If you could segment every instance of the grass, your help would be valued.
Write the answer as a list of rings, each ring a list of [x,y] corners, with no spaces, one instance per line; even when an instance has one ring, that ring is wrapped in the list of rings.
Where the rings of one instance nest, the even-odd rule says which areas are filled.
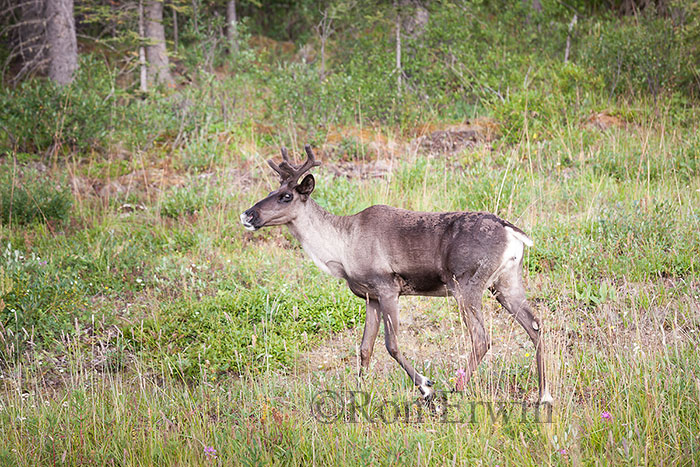
[[[491,152],[475,147],[454,158],[396,154],[392,171],[384,178],[363,180],[334,177],[325,167],[318,168],[316,200],[334,213],[350,213],[379,202],[419,210],[491,210],[517,223],[536,239],[525,260],[529,295],[545,322],[548,370],[556,399],[550,423],[536,423],[531,412],[505,420],[498,406],[532,409],[537,386],[531,346],[511,321],[501,319],[492,301],[485,301],[494,347],[463,395],[450,395],[448,418],[465,420],[447,424],[440,413],[417,412],[416,393],[397,365],[378,365],[363,383],[355,380],[356,347],[361,334],[362,306],[340,282],[321,274],[282,228],[247,234],[238,224],[237,214],[274,187],[274,178],[264,172],[261,152],[275,151],[248,140],[249,157],[230,155],[214,164],[207,179],[186,171],[183,186],[156,198],[142,191],[131,195],[146,208],[128,213],[91,195],[76,198],[71,220],[54,226],[2,224],[0,240],[11,249],[3,258],[4,283],[15,291],[22,276],[35,281],[30,291],[44,300],[26,300],[3,286],[3,365],[0,398],[0,458],[4,464],[332,464],[597,464],[692,464],[700,458],[697,422],[700,418],[698,272],[700,201],[696,136],[656,126],[602,132],[586,128],[561,128],[558,139],[523,142]],[[430,325],[416,330],[418,344],[439,349],[435,355],[468,349],[453,305],[443,300],[409,299],[402,303],[402,318],[421,317]],[[313,415],[315,397],[329,389],[348,399],[350,389],[373,421],[345,406],[341,419],[328,424]],[[444,391],[452,388],[456,362],[447,357],[419,362]],[[337,361],[314,360],[314,349],[325,348],[337,335],[346,336]],[[410,406],[410,419],[384,423],[394,405]],[[63,319],[53,333],[39,332],[43,314]],[[429,330],[446,322],[451,328],[446,334]],[[248,174],[228,170],[246,164]],[[375,359],[385,353],[378,343]]]
[[[74,87],[59,88],[39,79],[0,91],[8,112],[0,136],[0,443],[1,465],[256,465],[261,464],[452,465],[696,465],[700,459],[700,273],[700,140],[694,86],[674,74],[668,89],[645,93],[646,83],[675,67],[649,70],[621,55],[663,45],[661,33],[676,33],[676,24],[646,23],[619,30],[617,20],[590,16],[576,26],[569,63],[561,61],[571,12],[524,17],[522,9],[477,2],[472,5],[434,5],[425,35],[404,34],[404,90],[394,89],[394,32],[378,12],[337,20],[325,77],[316,65],[243,47],[237,58],[221,56],[215,72],[192,69],[200,47],[183,39],[180,51],[187,79],[175,88],[138,96],[118,83],[135,81],[86,52]],[[377,203],[424,211],[490,210],[526,230],[536,242],[524,255],[527,295],[543,321],[547,368],[555,403],[550,414],[536,413],[537,379],[532,346],[522,330],[486,295],[483,304],[493,347],[462,394],[450,393],[470,349],[469,337],[449,299],[401,298],[400,348],[447,396],[434,412],[415,404],[419,393],[378,341],[368,377],[356,379],[364,306],[342,282],[322,274],[283,227],[245,232],[238,215],[278,185],[266,162],[284,145],[296,153],[309,141],[324,164],[316,170],[315,200],[334,214],[351,214]],[[414,140],[430,131],[465,124],[467,118],[489,132],[456,153],[427,156]],[[667,59],[689,74],[694,41],[680,42]],[[594,120],[602,114],[609,123],[604,130]]]
[[[191,386],[176,382],[164,375],[148,375],[136,366],[133,373],[98,371],[72,360],[61,390],[49,393],[42,385],[11,388],[3,398],[1,430],[6,442],[0,453],[4,463],[19,465],[61,463],[116,464],[259,464],[342,463],[355,465],[369,463],[439,465],[444,463],[518,465],[587,463],[648,464],[689,462],[697,457],[698,388],[688,377],[699,370],[693,346],[687,344],[658,351],[635,350],[626,355],[585,347],[566,357],[557,347],[550,362],[562,357],[571,366],[557,383],[558,401],[550,417],[543,413],[538,424],[532,407],[527,408],[524,422],[520,405],[499,405],[506,398],[502,388],[471,387],[463,397],[451,396],[448,415],[420,411],[414,404],[415,395],[398,370],[368,381],[354,401],[363,410],[344,407],[345,420],[322,422],[311,414],[321,390],[332,390],[347,398],[358,387],[347,371],[333,374],[322,372],[282,374],[275,370]],[[409,405],[408,424],[404,412],[396,421],[386,407]],[[513,411],[507,422],[502,413],[494,415],[485,409],[490,404]],[[217,458],[207,454],[207,447],[215,449]]]

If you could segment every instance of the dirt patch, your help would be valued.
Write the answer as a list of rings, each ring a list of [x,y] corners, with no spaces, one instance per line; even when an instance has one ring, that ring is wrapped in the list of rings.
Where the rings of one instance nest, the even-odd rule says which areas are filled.
[[[602,130],[606,130],[612,127],[621,128],[626,128],[628,124],[627,122],[616,116],[614,116],[606,112],[602,112],[593,114],[586,119],[585,124],[588,126]]]
[[[148,168],[137,170],[114,179],[103,179],[80,176],[76,175],[71,178],[71,186],[73,194],[78,196],[95,195],[105,199],[136,192],[150,194],[174,186],[182,186],[185,182],[185,177],[167,168]]]
[[[157,168],[148,168],[135,171],[121,177],[102,188],[99,193],[103,197],[109,196],[115,193],[128,193],[134,191],[142,192],[157,191],[176,186],[182,186],[185,181],[185,177],[169,169]]]
[[[250,37],[248,42],[251,47],[252,48],[259,52],[263,52],[275,57],[279,57],[284,56],[289,57],[293,56],[296,50],[296,47],[292,41],[279,41],[260,35],[255,35]]]
[[[411,144],[417,151],[425,153],[429,155],[451,155],[480,144],[486,144],[490,145],[499,135],[499,125],[493,120],[486,118],[478,118],[459,125],[451,125],[441,128],[429,127],[424,127],[423,131],[428,133],[413,140]]]
[[[332,127],[327,134],[321,151],[326,159],[338,160],[342,162],[363,161],[383,159],[390,159],[398,155],[404,154],[408,148],[407,144],[387,135],[378,128],[368,127],[341,127]]]
[[[399,348],[418,370],[430,373],[430,367],[447,368],[453,373],[460,368],[465,368],[471,346],[468,331],[462,324],[454,302],[450,300],[448,305],[444,299],[433,299],[418,297],[402,297],[400,307]],[[353,372],[359,370],[359,350],[363,329],[362,323],[355,328],[347,330],[332,336],[323,344],[304,353],[299,356],[299,368],[309,372],[322,371],[340,374],[350,367]],[[487,298],[484,302],[484,308],[487,331],[491,333],[493,346],[485,358],[485,362],[495,358],[507,358],[532,351],[532,345],[524,332],[496,302]],[[371,362],[372,372],[387,374],[395,370],[398,366],[385,349],[383,329],[380,329]]]
[[[330,163],[324,164],[326,169],[337,177],[355,178],[366,179],[386,177],[392,170],[394,161],[385,159],[380,159],[373,161],[368,161],[363,163],[357,162],[346,162]]]
[[[218,185],[222,188],[222,192],[228,196],[237,196],[252,189],[255,184],[262,180],[254,176],[252,168],[249,163],[244,163],[238,167],[227,167],[220,170],[198,174],[195,178],[195,182],[212,185]]]

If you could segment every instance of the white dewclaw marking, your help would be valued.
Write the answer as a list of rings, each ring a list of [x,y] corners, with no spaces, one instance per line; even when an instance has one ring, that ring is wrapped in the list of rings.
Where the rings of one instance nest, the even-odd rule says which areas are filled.
[[[424,376],[420,374],[417,375],[420,377],[421,384],[420,382],[419,387],[424,399],[427,399],[431,398],[434,392],[435,391],[433,387],[427,385],[428,379]]]
[[[542,404],[547,403],[552,404],[554,400],[549,391],[547,387],[545,385],[545,390],[540,400],[540,404]]]
[[[532,321],[531,325],[533,329],[537,331],[538,329],[539,331],[539,326],[536,321]]]

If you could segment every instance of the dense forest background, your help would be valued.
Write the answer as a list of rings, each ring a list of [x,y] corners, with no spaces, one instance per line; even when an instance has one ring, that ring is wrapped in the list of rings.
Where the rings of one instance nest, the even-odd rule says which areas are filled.
[[[700,458],[700,277],[697,270],[700,253],[700,0],[282,1],[242,0],[0,0],[0,439],[0,465],[376,464],[461,465],[695,464]],[[451,301],[402,297],[399,348],[442,391],[463,396],[463,419],[415,404],[416,390],[378,342],[369,378],[355,379],[365,306],[341,282],[320,273],[284,228],[244,232],[238,215],[279,184],[266,163],[284,145],[299,159],[307,142],[320,158],[314,200],[334,214],[351,214],[377,203],[424,211],[487,210],[517,224],[536,241],[523,258],[528,297],[542,319],[554,406],[550,422],[509,409],[533,408],[538,386],[531,342],[491,297],[483,296],[492,348],[463,393],[453,393],[470,350],[469,338]],[[361,390],[366,416],[358,421],[348,411],[348,390]],[[341,407],[320,419],[315,400],[333,390]],[[407,420],[387,414],[387,402],[406,408]]]
[[[40,1],[4,2],[2,21],[3,106],[8,114],[3,124],[2,147],[24,152],[87,147],[104,150],[117,141],[131,148],[142,146],[155,136],[176,132],[178,142],[193,131],[204,114],[195,105],[218,99],[219,112],[206,114],[224,123],[251,117],[274,125],[291,118],[314,139],[325,125],[359,121],[409,126],[431,119],[464,119],[486,110],[500,120],[510,141],[520,137],[523,109],[538,113],[532,124],[547,127],[547,122],[580,115],[588,95],[596,93],[611,102],[639,98],[673,100],[680,111],[698,95],[699,34],[698,3],[665,1],[473,2],[237,2],[191,1],[149,2],[45,2]],[[58,135],[52,118],[67,106]],[[164,106],[177,107],[179,116],[164,117]],[[267,89],[251,95],[251,85]],[[75,81],[68,92],[60,86]],[[198,86],[210,79],[213,86]]]

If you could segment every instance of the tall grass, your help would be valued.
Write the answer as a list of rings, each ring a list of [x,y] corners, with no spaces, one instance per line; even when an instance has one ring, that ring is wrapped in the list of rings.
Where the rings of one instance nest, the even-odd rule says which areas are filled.
[[[6,376],[0,416],[0,431],[5,441],[0,451],[2,462],[10,465],[64,464],[244,464],[408,464],[431,465],[455,464],[526,465],[585,463],[598,464],[631,464],[690,463],[699,456],[698,427],[700,394],[695,376],[700,369],[694,352],[698,337],[660,349],[648,348],[640,335],[627,349],[619,341],[602,352],[599,346],[577,344],[572,351],[555,330],[569,319],[563,312],[549,318],[549,364],[557,398],[550,417],[544,409],[537,420],[532,405],[525,409],[528,415],[522,420],[520,398],[510,393],[506,368],[526,368],[530,364],[521,358],[505,359],[484,368],[464,394],[448,394],[449,412],[432,412],[415,404],[416,395],[399,369],[375,375],[361,386],[344,370],[282,374],[272,369],[231,379],[187,385],[161,374],[147,374],[133,361],[131,372],[98,371],[71,353],[68,371],[62,375],[60,389],[49,391],[40,379]],[[346,404],[337,418],[324,419],[314,414],[319,395],[335,390]],[[581,340],[607,334],[602,326],[583,335]],[[450,373],[444,369],[433,369],[438,379]],[[403,408],[398,417],[392,415],[393,403]],[[634,320],[644,321],[643,314],[632,311]],[[499,373],[496,378],[484,374],[493,371]],[[404,406],[410,407],[408,417],[403,411]],[[346,398],[354,398],[358,409]]]
[[[531,411],[537,387],[531,346],[520,329],[484,297],[493,348],[463,395],[448,394],[448,416],[424,408],[419,419],[415,390],[398,366],[390,363],[379,343],[375,352],[378,363],[364,382],[355,378],[362,305],[338,281],[320,274],[283,229],[244,235],[237,214],[274,187],[274,178],[262,175],[264,147],[248,140],[246,158],[231,153],[218,161],[207,179],[192,172],[187,196],[158,199],[143,193],[134,199],[146,208],[131,212],[84,197],[76,199],[78,221],[86,226],[51,235],[38,225],[26,230],[3,224],[0,237],[27,258],[34,254],[47,260],[55,277],[73,277],[91,302],[74,301],[75,319],[48,342],[29,340],[16,364],[3,363],[0,384],[0,460],[9,465],[64,464],[396,464],[631,464],[692,463],[699,459],[700,369],[696,353],[700,323],[697,267],[700,194],[696,137],[661,126],[602,131],[583,128],[557,128],[559,137],[542,142],[526,140],[492,152],[471,148],[453,158],[429,158],[415,152],[395,154],[387,177],[364,180],[336,177],[325,167],[318,168],[316,200],[335,214],[349,214],[377,202],[418,210],[490,210],[518,224],[536,239],[525,259],[528,294],[545,322],[546,361],[556,400],[549,424],[487,411],[524,404]],[[422,319],[416,338],[418,345],[434,349],[432,362],[406,350],[442,390],[450,390],[468,342],[452,304],[445,300],[402,299],[402,320]],[[373,421],[347,413],[328,424],[314,415],[316,396],[326,390],[337,391],[344,404],[356,396]],[[410,420],[380,421],[388,402],[411,406]],[[1,264],[5,275],[33,265],[15,256]],[[227,168],[247,163],[254,178],[233,179]],[[314,361],[313,350],[320,347],[338,353],[331,362]],[[17,299],[3,291],[4,316],[17,308]],[[34,290],[64,285],[46,276]],[[335,336],[345,336],[340,349],[329,343]],[[7,343],[9,321],[3,320],[3,342]],[[474,417],[469,408],[479,402]]]
[[[396,89],[392,10],[369,12],[361,28],[356,27],[357,10],[338,20],[325,77],[315,64],[295,62],[245,48],[216,72],[197,70],[199,44],[180,48],[193,83],[139,97],[117,86],[117,73],[106,65],[83,66],[74,86],[61,88],[37,80],[0,92],[8,111],[0,142],[8,157],[0,157],[0,442],[0,465],[257,465],[261,464],[442,465],[696,464],[700,459],[700,294],[700,140],[686,51],[695,50],[685,36],[676,38],[667,60],[616,66],[619,48],[598,45],[624,45],[626,54],[665,49],[664,36],[675,32],[669,19],[616,28],[610,19],[590,17],[570,33],[568,7],[529,17],[522,4],[498,13],[498,2],[433,6],[426,31],[404,36],[403,90]],[[351,214],[377,203],[423,211],[491,211],[520,226],[536,241],[523,258],[528,296],[543,322],[547,369],[555,402],[551,412],[536,412],[537,380],[532,344],[516,323],[487,295],[482,301],[493,346],[463,393],[450,393],[470,351],[470,339],[450,299],[401,298],[400,349],[446,395],[431,408],[418,404],[415,388],[378,342],[369,376],[356,379],[364,306],[342,282],[320,273],[284,227],[248,233],[239,224],[239,214],[278,185],[266,162],[284,145],[296,150],[310,141],[321,156],[314,199],[333,214]],[[499,139],[435,157],[422,153],[414,137],[477,116],[486,118]],[[573,34],[573,56],[566,64],[560,58],[568,34]],[[389,168],[362,179],[358,166]],[[643,91],[653,83],[667,83],[672,88]]]

